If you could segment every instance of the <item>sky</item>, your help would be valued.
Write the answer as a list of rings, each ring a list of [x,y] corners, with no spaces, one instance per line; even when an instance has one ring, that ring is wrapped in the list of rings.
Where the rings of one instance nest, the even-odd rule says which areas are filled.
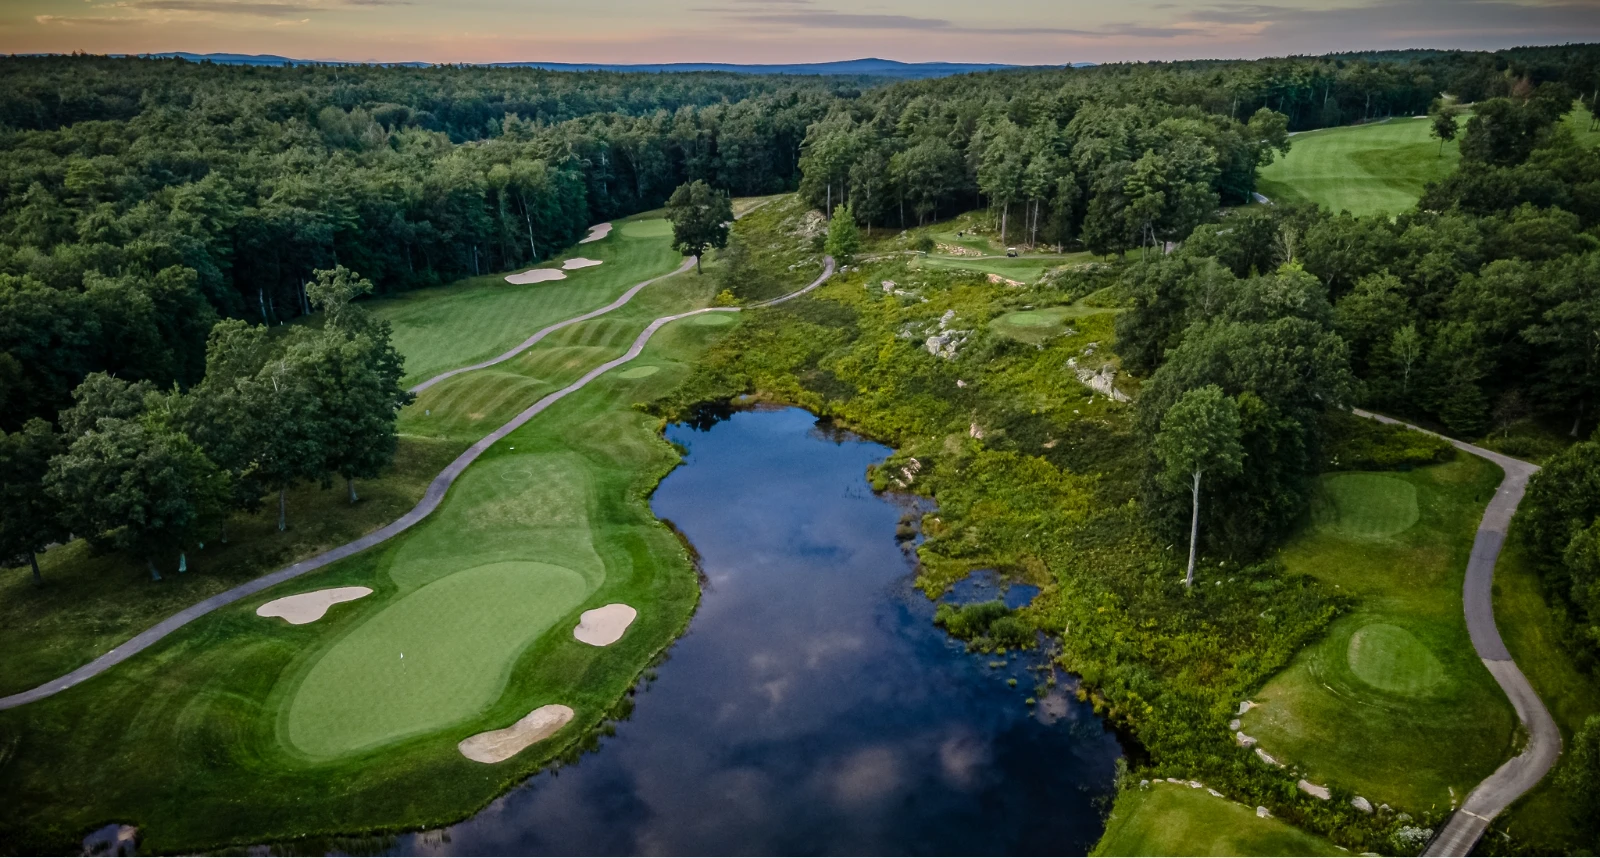
[[[1199,58],[1244,58],[1405,47],[1488,49],[1525,45],[1600,41],[1600,0],[1289,0],[1190,2],[1167,0],[635,0],[60,0],[0,0],[0,53],[68,52],[125,53],[176,51],[278,54],[297,58],[360,61],[488,62],[519,61],[631,63],[690,62],[785,63],[880,57],[905,61],[948,61],[1044,64]]]

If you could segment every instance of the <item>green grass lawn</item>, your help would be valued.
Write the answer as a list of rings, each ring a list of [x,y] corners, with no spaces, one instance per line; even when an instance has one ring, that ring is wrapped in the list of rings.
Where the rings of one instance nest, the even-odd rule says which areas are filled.
[[[671,224],[658,216],[643,215],[617,221],[607,239],[576,246],[535,268],[559,268],[565,258],[582,257],[601,260],[603,265],[566,272],[565,280],[519,285],[507,283],[502,272],[367,303],[368,310],[392,323],[395,346],[407,357],[404,384],[410,386],[449,369],[472,364],[498,355],[548,324],[578,315],[608,303],[634,284],[677,266],[683,257],[671,248]]]
[[[81,541],[53,549],[40,556],[47,586],[34,588],[26,568],[0,570],[0,646],[8,655],[0,664],[0,695],[24,690],[74,669],[181,608],[247,580],[349,541],[393,520],[416,503],[432,477],[467,446],[504,421],[484,420],[485,409],[506,417],[609,357],[643,325],[638,317],[685,298],[681,290],[660,301],[647,292],[634,301],[632,320],[624,324],[608,316],[563,333],[562,349],[533,358],[540,372],[500,371],[513,363],[452,379],[453,386],[437,386],[403,417],[396,465],[380,479],[359,484],[361,503],[348,505],[341,490],[306,485],[289,493],[290,530],[277,533],[271,509],[230,520],[228,544],[212,543],[188,555],[192,572],[153,584],[142,567],[118,555],[94,556]],[[670,271],[682,258],[670,248],[670,225],[658,217],[622,219],[607,239],[581,246],[570,254],[608,260],[604,265],[570,272],[568,280],[525,286],[507,285],[499,274],[366,305],[395,324],[395,343],[407,360],[407,383],[499,353],[545,325],[601,306],[638,282]],[[420,416],[432,408],[434,420],[457,431],[443,432],[408,425],[411,413]],[[454,399],[473,389],[472,410],[457,410]]]
[[[1595,126],[1591,111],[1579,101],[1564,119],[1565,125],[1579,142],[1588,146],[1600,145],[1600,127]]]
[[[1242,717],[1243,730],[1278,760],[1302,768],[1313,782],[1341,785],[1371,800],[1414,812],[1446,809],[1514,753],[1515,712],[1474,653],[1464,624],[1461,589],[1465,566],[1482,512],[1502,474],[1497,467],[1463,454],[1450,462],[1407,472],[1330,474],[1321,478],[1307,525],[1280,553],[1289,570],[1317,577],[1355,600],[1353,608],[1252,698],[1260,705]]]
[[[53,548],[40,556],[45,585],[36,588],[26,567],[0,570],[0,690],[0,696],[22,691],[75,669],[177,611],[231,587],[359,537],[399,517],[419,501],[430,479],[465,448],[469,442],[436,438],[401,437],[394,465],[376,480],[358,482],[360,503],[349,505],[341,484],[325,490],[314,483],[289,491],[289,530],[276,530],[275,503],[255,515],[234,515],[228,525],[229,543],[211,542],[188,554],[190,572],[181,575],[168,567],[163,581],[153,583],[144,567],[117,554],[97,555],[81,540]]]
[[[432,517],[383,545],[203,618],[115,670],[55,697],[0,714],[0,841],[53,852],[72,847],[89,828],[114,820],[145,826],[144,849],[166,851],[440,824],[463,817],[562,753],[613,711],[646,664],[681,632],[699,596],[692,568],[678,539],[651,516],[645,498],[679,456],[659,435],[657,421],[633,407],[675,388],[698,353],[738,322],[730,316],[713,325],[680,322],[660,330],[635,365],[602,377],[512,434],[467,470]],[[455,453],[536,400],[622,352],[652,318],[709,303],[714,281],[691,273],[661,281],[615,313],[563,330],[511,362],[438,385],[401,414],[402,463],[415,494]],[[54,601],[34,601],[39,626],[58,629],[63,647],[39,647],[10,628],[5,674],[22,687],[57,674],[185,604],[293,559],[286,556],[223,579],[209,549],[193,559],[198,571],[163,589],[128,579],[97,605],[127,612],[99,633],[100,616],[73,615],[68,599],[92,594],[106,572],[66,548],[46,554]],[[509,761],[489,768],[463,759],[454,745],[468,735],[505,726],[547,702],[569,705],[579,714],[562,733]],[[324,619],[301,627],[254,615],[256,606],[284,595],[343,585],[370,586],[373,596],[333,608]],[[633,605],[640,617],[617,644],[599,649],[573,640],[578,613],[613,601]],[[440,313],[417,312],[469,332],[483,320],[482,307],[439,290]],[[671,270],[677,255],[645,253],[621,286]],[[305,529],[327,538],[339,519],[332,507],[304,509]],[[407,495],[364,528],[392,519],[416,500]],[[236,534],[237,551],[262,553],[262,538]],[[377,509],[382,482],[366,485],[362,507]],[[26,573],[14,569],[3,583],[19,593]]]
[[[1111,812],[1105,833],[1091,854],[1098,856],[1328,856],[1345,854],[1328,842],[1274,818],[1259,818],[1253,809],[1187,786],[1156,782],[1145,788],[1132,788],[1121,791]]]
[[[1020,341],[1037,344],[1062,334],[1077,320],[1093,316],[1113,314],[1115,310],[1074,304],[1065,306],[1050,307],[1014,312],[995,318],[989,322],[989,328],[999,334]]]
[[[955,256],[936,252],[918,258],[913,266],[973,271],[986,274],[991,274],[1029,284],[1036,282],[1050,269],[1065,264],[1090,261],[1096,258],[1092,254],[1084,253],[1055,254],[1051,253],[1032,253],[1014,257],[1007,257],[1003,255],[976,257]]]
[[[1439,142],[1430,136],[1431,124],[1426,120],[1406,117],[1364,125],[1333,128],[1296,134],[1292,139],[1291,151],[1260,171],[1259,192],[1276,202],[1313,202],[1334,212],[1346,210],[1358,217],[1382,212],[1394,215],[1414,206],[1427,183],[1448,175],[1459,160],[1459,145],[1454,142],[1445,144],[1441,153]]]
[[[1562,730],[1564,745],[1570,747],[1572,735],[1589,716],[1600,714],[1600,686],[1574,663],[1558,631],[1562,625],[1544,596],[1537,574],[1521,543],[1514,535],[1504,548],[1495,571],[1494,602],[1497,625],[1512,656],[1539,695]],[[1495,821],[1495,830],[1509,833],[1526,854],[1581,854],[1594,845],[1581,839],[1556,778],[1562,767],[1558,760],[1557,769]]]
[[[638,362],[656,373],[604,376],[512,434],[469,469],[434,516],[386,544],[202,619],[119,669],[45,701],[0,714],[0,793],[8,808],[0,840],[58,850],[69,847],[90,827],[115,819],[146,826],[145,849],[162,851],[438,824],[461,818],[546,763],[607,716],[644,667],[684,628],[698,598],[693,570],[677,538],[649,514],[648,489],[679,459],[651,418],[631,407],[679,384],[695,354],[731,328],[677,323],[660,331]],[[643,292],[625,327],[597,336],[606,319],[575,326],[506,366],[536,376],[527,396],[569,381],[602,355],[613,358],[662,307],[679,310],[709,302],[712,280],[690,274]],[[454,746],[471,733],[500,728],[547,702],[569,705],[579,716],[553,739],[493,768],[464,760]],[[334,609],[321,621],[300,627],[254,616],[260,603],[288,594],[344,584],[369,586],[374,595]],[[612,601],[636,606],[640,617],[617,644],[602,649],[579,643],[570,634],[580,612]],[[477,437],[482,427],[440,427],[434,438]],[[484,405],[506,415],[533,400]]]

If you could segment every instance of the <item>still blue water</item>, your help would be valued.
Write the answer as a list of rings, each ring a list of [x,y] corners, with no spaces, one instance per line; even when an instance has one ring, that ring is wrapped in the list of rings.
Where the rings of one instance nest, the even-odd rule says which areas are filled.
[[[1115,736],[1084,706],[1060,689],[1036,706],[1024,705],[1039,678],[1027,655],[1005,659],[970,653],[931,623],[935,605],[912,587],[914,563],[894,537],[904,506],[871,493],[864,470],[891,452],[881,445],[822,429],[805,410],[742,411],[703,430],[676,424],[666,436],[689,450],[685,463],[662,482],[651,502],[656,514],[675,523],[701,554],[705,581],[700,609],[652,683],[638,693],[634,715],[577,764],[536,776],[465,823],[399,839],[399,852],[423,854],[1083,854],[1097,839],[1119,749]],[[1034,589],[1004,585],[989,574],[965,583],[952,598],[1026,603]]]

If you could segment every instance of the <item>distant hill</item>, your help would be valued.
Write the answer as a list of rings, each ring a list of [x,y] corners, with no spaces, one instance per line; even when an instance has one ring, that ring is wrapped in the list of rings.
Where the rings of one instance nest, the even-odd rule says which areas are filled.
[[[936,62],[908,63],[878,58],[864,58],[852,60],[814,63],[777,64],[685,63],[639,64],[569,63],[528,61],[483,64],[494,67],[519,67],[561,71],[678,72],[720,72],[750,74],[830,75],[910,79],[933,78],[973,72],[1015,68],[1020,66],[992,63],[958,63]],[[257,55],[217,53],[168,52],[139,55],[148,58],[181,58],[189,61],[236,65],[361,64],[342,60],[306,60],[273,55]],[[432,64],[420,62],[380,63],[385,66],[424,67]],[[1094,63],[1072,63],[1071,67],[1087,67]]]

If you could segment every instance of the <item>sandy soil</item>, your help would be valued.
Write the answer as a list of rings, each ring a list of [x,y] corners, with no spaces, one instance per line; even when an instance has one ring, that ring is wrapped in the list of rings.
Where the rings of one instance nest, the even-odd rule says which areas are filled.
[[[607,646],[618,641],[637,616],[637,611],[632,607],[618,602],[584,612],[581,616],[579,625],[574,628],[574,635],[579,641],[595,646]]]
[[[321,619],[332,605],[356,600],[371,594],[373,590],[367,587],[354,586],[320,590],[283,597],[264,604],[256,610],[259,617],[281,617],[291,624],[302,625]]]
[[[466,758],[480,763],[493,764],[509,759],[528,747],[551,736],[574,717],[574,711],[565,705],[553,704],[537,708],[509,727],[477,734],[458,743],[458,749]]]
[[[575,257],[565,261],[561,267],[565,270],[574,270],[601,265],[603,261],[579,257]]]
[[[506,276],[505,280],[510,283],[520,285],[565,279],[565,275],[560,269],[542,268],[537,268]]]
[[[605,222],[591,227],[587,236],[579,241],[579,244],[594,242],[605,238],[611,231],[613,227],[610,222]]]

